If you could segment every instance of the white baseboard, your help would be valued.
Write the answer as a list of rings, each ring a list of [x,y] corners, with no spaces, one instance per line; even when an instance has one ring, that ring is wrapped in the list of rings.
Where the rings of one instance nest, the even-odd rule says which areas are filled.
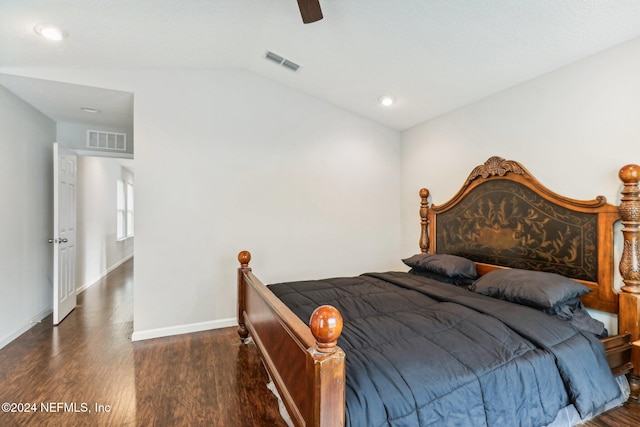
[[[103,272],[102,272],[100,277],[90,282],[84,284],[77,288],[76,289],[76,295],[84,291],[94,285],[98,283],[105,278],[105,276],[129,260],[135,255],[131,254],[110,267]]]
[[[229,319],[224,319],[174,326],[133,332],[132,337],[132,341],[138,341],[171,336],[208,330],[230,327],[237,325],[237,318],[227,318]]]
[[[40,322],[45,318],[52,313],[53,309],[52,307],[48,307],[48,308],[34,316],[22,325],[19,329],[0,339],[0,349],[4,347],[24,333]]]

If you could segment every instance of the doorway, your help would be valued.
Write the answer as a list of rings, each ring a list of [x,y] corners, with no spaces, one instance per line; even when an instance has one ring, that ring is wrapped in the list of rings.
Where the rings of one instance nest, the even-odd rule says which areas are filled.
[[[77,201],[78,253],[76,265],[76,288],[79,293],[99,281],[107,274],[134,256],[134,235],[123,239],[117,239],[117,214],[118,182],[123,181],[134,186],[133,160],[91,156],[78,156],[78,187]]]

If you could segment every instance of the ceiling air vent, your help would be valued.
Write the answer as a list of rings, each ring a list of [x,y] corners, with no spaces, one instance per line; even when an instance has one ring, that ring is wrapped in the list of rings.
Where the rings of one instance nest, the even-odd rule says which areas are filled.
[[[300,68],[300,65],[281,56],[271,51],[266,51],[265,58],[277,63],[282,66],[295,72]]]
[[[293,71],[297,71],[300,67],[299,65],[291,61],[285,59],[282,63],[281,65],[286,68],[290,69]]]
[[[121,133],[93,130],[87,130],[87,147],[95,149],[119,151],[126,151],[126,133]]]

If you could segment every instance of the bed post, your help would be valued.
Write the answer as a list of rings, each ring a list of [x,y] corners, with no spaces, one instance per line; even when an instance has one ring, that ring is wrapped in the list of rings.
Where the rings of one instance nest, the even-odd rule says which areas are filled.
[[[430,241],[428,232],[429,226],[428,212],[429,208],[428,198],[429,194],[429,190],[425,188],[421,188],[419,194],[421,199],[420,208],[420,216],[421,230],[419,244],[422,253],[426,253],[430,252]]]
[[[240,265],[238,269],[238,332],[244,343],[250,334],[265,368],[274,384],[290,418],[296,427],[343,427],[345,423],[345,352],[336,344],[343,328],[342,315],[332,306],[319,306],[312,315],[308,325],[295,314],[256,277],[249,266],[251,255],[247,250],[237,254]]]
[[[623,227],[623,250],[619,268],[624,284],[619,295],[619,331],[631,333],[633,370],[629,378],[633,396],[637,397],[640,390],[640,185],[640,166],[631,164],[620,169],[619,176],[624,184],[619,210]]]
[[[237,284],[238,282],[238,327],[237,331],[243,342],[247,339],[249,332],[246,326],[244,318],[244,312],[246,308],[246,286],[244,286],[244,273],[252,271],[249,265],[251,258],[250,252],[246,251],[241,251],[238,255],[238,261],[240,262],[240,266],[238,269]]]
[[[315,396],[313,412],[315,420],[313,426],[345,426],[345,385],[346,381],[345,362],[345,354],[336,344],[342,332],[343,326],[343,319],[340,313],[334,306],[324,305],[315,309],[310,318],[309,326],[316,341],[315,349],[311,349],[314,368],[313,369],[314,374],[309,383],[310,387],[309,396]]]

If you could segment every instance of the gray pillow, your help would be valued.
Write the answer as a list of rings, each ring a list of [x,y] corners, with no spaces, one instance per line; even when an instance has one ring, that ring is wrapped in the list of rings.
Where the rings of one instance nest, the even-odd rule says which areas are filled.
[[[481,294],[548,311],[559,311],[564,304],[589,292],[589,288],[569,278],[553,273],[514,269],[503,269],[492,271],[480,277],[468,289]]]
[[[425,272],[438,274],[447,277],[457,279],[475,279],[477,276],[476,267],[474,262],[465,258],[448,254],[417,254],[413,256],[402,260],[406,265],[419,272]]]

